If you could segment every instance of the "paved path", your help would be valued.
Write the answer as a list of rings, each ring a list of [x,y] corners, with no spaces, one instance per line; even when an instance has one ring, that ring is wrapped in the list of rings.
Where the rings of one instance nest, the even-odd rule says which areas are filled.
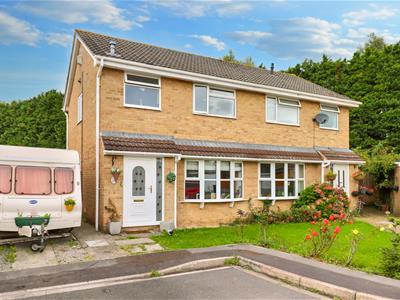
[[[209,258],[233,256],[240,256],[293,273],[357,291],[395,299],[400,299],[400,281],[335,266],[308,259],[295,255],[249,245],[237,245],[235,246],[227,246],[166,252],[132,256],[100,261],[41,268],[33,270],[26,270],[1,273],[0,292],[21,290],[94,280],[134,274],[141,274],[155,270],[160,270],[192,261]]]
[[[244,271],[241,269],[230,267],[216,269],[182,274],[171,275],[165,277],[141,280],[137,280],[133,282],[110,286],[106,284],[104,286],[96,288],[37,297],[32,299],[110,299],[201,299],[325,299],[325,297],[308,292],[268,278],[253,272]]]

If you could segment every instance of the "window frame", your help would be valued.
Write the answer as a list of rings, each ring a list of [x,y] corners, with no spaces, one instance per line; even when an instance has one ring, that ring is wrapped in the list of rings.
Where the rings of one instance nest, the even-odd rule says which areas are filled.
[[[320,124],[319,127],[320,129],[333,130],[338,131],[339,129],[339,118],[340,110],[339,106],[335,105],[332,105],[320,104],[320,113],[328,112],[335,113],[336,113],[337,120],[336,121],[336,127],[326,127],[322,126],[325,124]],[[337,109],[335,110],[336,109],[323,108],[323,106],[328,107],[334,107]]]
[[[42,166],[31,166],[19,165],[15,167],[14,176],[14,192],[16,195],[27,196],[47,196],[52,194],[53,190],[53,181],[54,183],[52,170],[50,167]],[[17,172],[18,168],[45,168],[49,170],[50,177],[50,181],[49,183],[50,189],[49,193],[43,194],[45,193],[38,194],[28,193],[30,194],[21,193],[17,193]]]
[[[8,192],[4,192],[0,190],[0,195],[6,195],[11,193],[12,192],[13,180],[13,167],[10,165],[8,165],[0,164],[0,167],[7,167],[9,168],[11,172],[10,173],[10,178],[9,182],[10,184]]]
[[[303,180],[303,188],[305,188],[306,182],[306,177],[305,173],[306,164],[301,162],[275,161],[274,162],[268,161],[260,161],[258,164],[258,200],[293,200],[298,199],[299,190],[299,186],[298,182]],[[271,197],[261,196],[261,181],[271,181]],[[276,181],[284,181],[284,196],[280,197],[275,196],[276,188]],[[275,172],[276,168],[276,164],[284,164],[284,179],[276,179],[276,175]],[[270,172],[271,174],[269,178],[261,177],[261,164],[270,164]],[[295,181],[295,196],[288,196],[288,185],[289,181]],[[295,179],[288,178],[288,164],[295,164]],[[299,165],[303,165],[303,177],[299,177]]]
[[[284,125],[295,126],[299,127],[301,123],[300,116],[301,105],[301,101],[299,99],[295,99],[283,98],[275,96],[270,96],[266,95],[265,102],[265,122],[267,123]],[[298,123],[291,123],[278,121],[278,108],[280,104],[282,106],[297,107],[297,117]],[[275,120],[269,120],[268,117],[268,100],[273,98],[276,102],[275,113]],[[298,105],[283,103],[280,102],[283,101],[289,101],[296,102],[299,104]]]
[[[215,203],[219,203],[240,201],[244,201],[244,166],[243,161],[222,160],[216,159],[186,159],[184,162],[184,202],[194,202]],[[221,170],[221,161],[229,161],[230,165],[230,180],[229,178],[230,186],[230,198],[221,198],[221,178],[220,174]],[[194,180],[198,180],[200,184],[199,185],[199,199],[186,199],[186,181],[191,181]],[[216,161],[216,179],[205,179],[205,161]],[[205,181],[216,181],[216,199],[205,199]],[[198,177],[187,177],[187,162],[198,162],[199,170]],[[234,185],[235,181],[241,181],[242,187],[242,194],[240,198],[234,198]],[[235,163],[241,163],[241,170],[242,174],[241,178],[235,176]]]
[[[74,193],[75,187],[75,170],[73,168],[67,167],[55,167],[53,171],[53,175],[54,174],[52,179],[54,186],[54,193],[58,195],[68,195]],[[72,171],[72,190],[68,193],[58,193],[56,189],[56,170],[58,169],[68,169]]]
[[[83,119],[83,95],[82,93],[78,96],[77,101],[77,125],[81,123]]]
[[[192,103],[192,110],[193,114],[207,116],[225,118],[232,119],[236,119],[237,102],[236,95],[236,90],[232,89],[204,84],[199,83],[195,83],[194,82],[192,92],[193,90]],[[214,90],[212,89],[219,90],[233,93],[233,98],[228,97],[224,96],[217,96],[220,98],[229,99],[233,100],[234,108],[233,113],[234,111],[234,116],[227,116],[209,113],[209,106],[210,94],[211,94],[210,90]],[[196,99],[196,86],[201,87],[206,87],[206,103],[207,111],[198,111],[197,112],[195,103]]]
[[[160,103],[162,102],[161,95],[161,77],[151,76],[146,75],[127,72],[125,72],[124,77],[123,101],[124,107],[131,108],[135,108],[152,110],[161,111],[162,104]],[[142,105],[130,104],[126,103],[126,85],[138,87],[143,87],[153,89],[158,89],[158,107],[148,106]],[[128,80],[128,75],[143,77],[147,78],[156,79],[158,80],[158,85],[149,83],[145,83],[137,81]]]

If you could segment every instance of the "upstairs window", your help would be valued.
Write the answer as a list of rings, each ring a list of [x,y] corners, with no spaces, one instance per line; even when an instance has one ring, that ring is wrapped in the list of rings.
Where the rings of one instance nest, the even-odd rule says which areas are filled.
[[[15,184],[15,190],[16,194],[23,195],[49,195],[51,192],[51,169],[46,167],[27,167],[16,167]]]
[[[82,94],[80,94],[77,100],[77,124],[79,124],[82,120],[83,103],[82,102]]]
[[[130,107],[144,108],[148,109],[161,110],[160,91],[160,78],[145,77],[131,74],[126,74],[125,83],[125,106]]]
[[[54,185],[55,193],[58,194],[69,194],[73,192],[74,177],[74,173],[73,169],[69,168],[55,168],[54,171]]]
[[[193,105],[194,113],[198,113],[203,114],[214,116],[229,117],[234,118],[236,114],[235,111],[235,104],[236,100],[234,91],[215,88],[211,88],[205,85],[194,85],[194,103]]]
[[[12,169],[11,166],[4,165],[0,165],[0,194],[7,194],[11,192]]]
[[[339,107],[335,106],[323,105],[321,103],[320,109],[321,113],[326,114],[329,118],[327,122],[323,124],[320,124],[320,128],[331,129],[338,129],[338,121],[339,111],[340,113]]]
[[[277,123],[291,125],[300,125],[300,101],[294,100],[281,99],[274,97],[267,97],[266,104],[266,121],[272,123]]]

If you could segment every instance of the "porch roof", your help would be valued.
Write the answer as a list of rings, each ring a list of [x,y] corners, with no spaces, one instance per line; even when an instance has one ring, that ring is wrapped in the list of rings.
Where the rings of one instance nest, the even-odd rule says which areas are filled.
[[[314,148],[296,147],[280,146],[265,144],[250,144],[231,142],[210,141],[200,140],[178,139],[173,136],[119,132],[105,131],[101,133],[105,151],[126,152],[161,153],[175,155],[209,157],[219,157],[251,159],[286,160],[320,162],[324,161],[324,155],[328,161],[329,159],[341,161],[362,161],[355,153],[348,149],[332,148],[320,148],[325,153],[321,156],[318,149]]]

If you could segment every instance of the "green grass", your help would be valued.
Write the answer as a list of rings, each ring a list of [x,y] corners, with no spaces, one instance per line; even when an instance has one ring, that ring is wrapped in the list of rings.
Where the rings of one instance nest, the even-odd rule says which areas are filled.
[[[388,232],[381,232],[374,226],[364,222],[358,221],[353,224],[348,224],[343,226],[342,230],[330,251],[325,256],[323,260],[338,264],[343,264],[347,257],[350,243],[349,238],[353,229],[358,229],[363,237],[351,264],[351,267],[374,273],[381,273],[380,266],[380,261],[382,257],[381,249],[384,247],[389,247],[392,234]],[[260,229],[258,224],[245,225],[243,241],[240,237],[239,228],[234,226],[226,226],[215,228],[205,228],[176,230],[172,236],[165,234],[151,238],[165,248],[171,250],[191,248],[197,248],[239,243],[247,243],[258,244],[260,239]],[[288,224],[273,224],[268,227],[268,237],[270,241],[270,247],[287,252],[295,253],[306,256],[309,250],[310,242],[304,241],[304,238],[307,233],[307,229],[312,226],[308,223],[290,223]]]

